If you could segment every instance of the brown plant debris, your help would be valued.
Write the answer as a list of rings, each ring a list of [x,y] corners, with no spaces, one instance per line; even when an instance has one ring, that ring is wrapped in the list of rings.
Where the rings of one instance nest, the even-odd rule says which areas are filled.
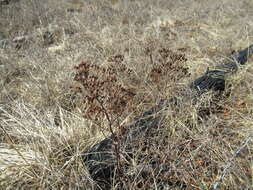
[[[118,81],[117,75],[114,67],[110,66],[108,67],[104,67],[93,64],[87,62],[83,62],[74,68],[78,71],[76,73],[74,79],[80,85],[74,89],[82,95],[82,100],[87,106],[84,116],[88,118],[93,118],[93,119],[99,115],[103,114],[104,109],[105,111],[106,109],[110,116],[115,115],[120,116],[124,110],[130,106],[131,101],[135,95],[134,91],[125,87],[121,84]],[[121,69],[125,69],[122,66]]]

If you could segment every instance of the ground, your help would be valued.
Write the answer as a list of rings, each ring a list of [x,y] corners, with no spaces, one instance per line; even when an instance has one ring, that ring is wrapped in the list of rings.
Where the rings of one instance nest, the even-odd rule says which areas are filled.
[[[74,0],[42,1],[38,0],[26,1],[0,1],[0,148],[0,189],[92,189],[95,183],[91,178],[81,158],[83,153],[91,146],[110,134],[110,118],[117,118],[117,122],[111,123],[112,130],[117,131],[117,126],[134,120],[135,117],[155,104],[159,99],[179,96],[183,90],[187,92],[189,82],[206,71],[207,67],[212,68],[226,58],[232,51],[242,49],[253,43],[253,0],[177,0]],[[133,161],[131,174],[124,174],[124,183],[120,183],[126,189],[210,189],[219,180],[220,189],[248,189],[252,188],[252,133],[253,96],[251,58],[248,63],[227,79],[228,90],[218,97],[211,92],[203,95],[197,104],[187,101],[177,109],[167,110],[165,127],[155,140],[157,147],[150,147],[149,151],[164,161],[163,165],[169,166],[170,171],[162,177],[150,172],[144,177],[138,175],[139,164]],[[81,83],[76,77],[78,72],[77,66],[81,63],[98,66],[89,68],[90,76],[101,77],[97,83]],[[93,87],[84,86],[90,84],[100,85],[104,80],[107,85],[102,90],[96,87],[103,101],[104,106],[86,100],[89,95],[94,95]],[[119,188],[118,178],[111,189]],[[82,91],[87,87],[88,95]],[[109,75],[100,73],[108,70]],[[178,185],[178,181],[183,182],[183,186]],[[109,114],[109,119],[103,111]],[[120,100],[118,105],[116,100]]]

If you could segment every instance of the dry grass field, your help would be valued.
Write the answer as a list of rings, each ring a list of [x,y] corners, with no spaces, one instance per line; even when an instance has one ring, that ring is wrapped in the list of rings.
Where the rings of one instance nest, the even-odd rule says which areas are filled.
[[[80,0],[0,0],[0,189],[88,189],[109,189],[104,187],[99,187],[91,177],[82,159],[83,154],[93,145],[118,130],[119,126],[131,122],[144,111],[156,104],[159,99],[181,96],[182,92],[187,92],[189,83],[205,72],[208,67],[212,68],[226,58],[234,50],[239,50],[247,47],[253,43],[253,0]],[[166,190],[170,189],[203,190],[212,189],[235,190],[249,190],[253,188],[253,148],[252,144],[253,126],[253,60],[251,57],[247,64],[240,68],[238,72],[227,79],[227,90],[217,97],[213,92],[204,93],[195,104],[186,100],[180,106],[166,110],[166,117],[164,126],[156,135],[151,137],[148,144],[137,142],[139,149],[133,157],[128,171],[120,176],[116,176],[110,189],[121,189]],[[144,171],[143,164],[151,162],[158,159],[158,167],[150,171]],[[161,171],[167,167],[166,173]]]

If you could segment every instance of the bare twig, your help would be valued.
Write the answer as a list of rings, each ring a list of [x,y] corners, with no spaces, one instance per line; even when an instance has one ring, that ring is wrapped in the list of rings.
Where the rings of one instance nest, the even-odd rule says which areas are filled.
[[[221,184],[228,173],[231,167],[234,162],[235,159],[239,154],[247,145],[249,141],[250,141],[253,136],[252,134],[246,138],[242,143],[240,147],[237,149],[233,155],[233,157],[228,161],[226,166],[225,166],[223,171],[219,178],[216,181],[211,187],[210,190],[215,190],[219,189]]]

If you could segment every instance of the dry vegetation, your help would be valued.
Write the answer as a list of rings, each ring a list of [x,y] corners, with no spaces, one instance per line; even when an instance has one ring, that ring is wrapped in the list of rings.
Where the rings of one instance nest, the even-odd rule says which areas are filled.
[[[177,96],[187,91],[189,82],[205,71],[207,67],[213,67],[233,50],[244,48],[253,43],[253,0],[181,0],[177,1],[169,0],[62,0],[52,1],[48,0],[0,1],[0,189],[94,189],[96,185],[90,176],[82,160],[82,156],[87,149],[105,137],[119,130],[122,124],[132,121],[141,113],[152,106],[160,99]],[[206,93],[194,104],[189,100],[184,100],[180,106],[166,110],[166,120],[161,129],[148,138],[136,141],[136,152],[127,170],[114,178],[112,189],[211,189],[218,181],[220,189],[252,189],[253,185],[252,139],[253,123],[253,79],[252,58],[248,64],[228,79],[229,89],[222,94]],[[155,163],[157,167],[148,167],[150,163]]]

